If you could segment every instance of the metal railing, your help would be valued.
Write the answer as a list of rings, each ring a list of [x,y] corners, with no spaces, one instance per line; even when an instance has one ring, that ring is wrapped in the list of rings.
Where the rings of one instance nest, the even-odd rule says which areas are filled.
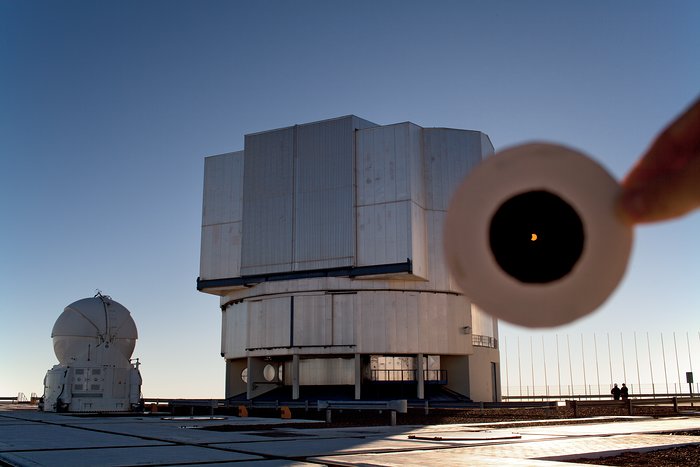
[[[473,346],[490,348],[497,349],[498,347],[498,342],[496,338],[488,336],[472,334],[472,342]]]
[[[447,384],[447,370],[438,370],[431,369],[427,370],[424,370],[424,382],[438,382],[442,384]]]
[[[27,398],[23,392],[19,392],[17,396],[0,396],[0,403],[8,403],[33,404],[38,403],[39,397],[36,393],[32,392],[30,398]]]
[[[373,369],[371,372],[371,381],[392,381],[397,382],[416,381],[417,377],[415,369],[406,370],[402,369]]]
[[[409,382],[417,380],[417,369],[373,369],[371,372],[371,380],[379,382]],[[429,369],[427,370],[423,370],[423,378],[425,382],[447,382],[447,370],[437,370]]]

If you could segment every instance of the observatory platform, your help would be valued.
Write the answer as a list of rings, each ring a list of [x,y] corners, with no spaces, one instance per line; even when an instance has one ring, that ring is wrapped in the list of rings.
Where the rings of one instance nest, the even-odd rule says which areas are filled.
[[[360,466],[364,465],[397,466],[451,465],[456,466],[491,465],[569,467],[582,464],[566,463],[562,461],[584,457],[595,458],[615,455],[623,451],[645,451],[697,443],[697,436],[663,435],[657,433],[700,429],[700,417],[677,417],[666,419],[633,418],[608,424],[603,420],[581,425],[559,425],[552,423],[547,426],[485,429],[482,424],[417,426],[330,428],[310,428],[305,421],[230,417],[212,420],[183,417],[142,416],[114,417],[78,416],[16,409],[10,404],[0,404],[0,464],[16,466],[129,466],[153,464],[165,465],[244,465],[259,467],[328,465]],[[236,431],[210,431],[207,426],[234,425]]]

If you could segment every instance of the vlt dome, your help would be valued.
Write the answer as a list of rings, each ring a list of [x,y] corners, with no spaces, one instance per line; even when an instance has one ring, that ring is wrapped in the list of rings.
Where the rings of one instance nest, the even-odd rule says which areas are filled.
[[[47,372],[44,383],[44,400],[43,407],[45,411],[97,412],[128,411],[139,407],[141,380],[138,361],[132,363],[131,359],[138,335],[136,325],[129,312],[124,306],[109,297],[98,293],[95,297],[78,300],[68,305],[55,323],[52,332],[54,351],[59,363]]]
[[[500,401],[500,381],[497,320],[482,312],[466,298],[449,272],[442,245],[443,227],[450,198],[463,178],[494,150],[488,136],[479,131],[422,127],[408,122],[381,126],[353,115],[245,135],[244,150],[205,158],[200,270],[196,288],[219,297],[222,320],[221,356],[226,360],[226,396],[234,400],[336,398],[410,398],[425,399],[451,397],[481,401]]]

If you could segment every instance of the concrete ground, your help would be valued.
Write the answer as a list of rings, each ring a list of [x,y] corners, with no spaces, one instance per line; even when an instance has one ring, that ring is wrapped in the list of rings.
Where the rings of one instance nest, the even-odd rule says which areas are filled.
[[[700,417],[691,415],[660,419],[629,417],[627,421],[608,423],[601,419],[588,424],[562,425],[552,420],[547,426],[494,429],[486,430],[478,424],[349,428],[304,428],[305,420],[292,421],[299,427],[289,426],[290,420],[233,417],[103,416],[77,416],[39,412],[34,409],[0,404],[0,464],[27,466],[47,465],[54,466],[219,465],[250,465],[254,467],[319,465],[365,466],[369,465],[400,466],[450,465],[457,466],[490,465],[566,466],[581,465],[560,462],[567,459],[611,456],[626,450],[642,451],[691,444],[700,444],[700,437],[656,434],[662,432],[700,429]],[[201,428],[215,425],[236,425],[236,431],[210,431]],[[255,425],[267,425],[262,430]],[[284,424],[277,428],[268,425]]]

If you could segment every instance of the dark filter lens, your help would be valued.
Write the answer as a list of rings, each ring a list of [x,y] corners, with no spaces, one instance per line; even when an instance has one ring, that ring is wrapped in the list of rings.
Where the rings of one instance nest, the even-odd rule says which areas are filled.
[[[547,191],[531,191],[514,196],[503,203],[496,212],[491,221],[489,236],[491,250],[499,266],[507,273],[519,281],[526,283],[548,283],[562,278],[571,271],[583,252],[584,242],[584,234],[583,225],[579,216],[571,206],[559,197]]]

